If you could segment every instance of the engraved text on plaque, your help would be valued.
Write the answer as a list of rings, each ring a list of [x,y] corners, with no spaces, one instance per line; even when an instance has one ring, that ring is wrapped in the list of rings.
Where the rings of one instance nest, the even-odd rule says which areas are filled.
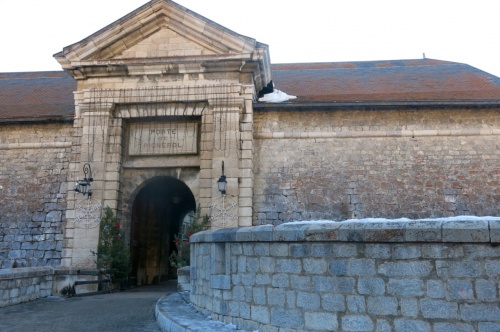
[[[154,123],[133,123],[130,125],[129,138],[129,155],[135,156],[142,155],[165,155],[188,154],[197,154],[197,139],[198,127],[197,123],[185,122],[186,123],[174,122],[156,122]]]

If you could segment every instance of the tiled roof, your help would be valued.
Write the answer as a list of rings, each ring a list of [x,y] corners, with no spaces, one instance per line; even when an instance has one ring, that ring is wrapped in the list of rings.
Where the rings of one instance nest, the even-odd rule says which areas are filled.
[[[465,64],[429,59],[417,60],[370,61],[362,62],[278,64],[272,65],[272,76],[276,88],[288,94],[298,96],[290,103],[324,102],[355,102],[359,101],[368,102],[393,101],[447,101],[470,100],[500,100],[500,78]]]
[[[361,62],[272,64],[272,75],[276,88],[299,98],[288,103],[300,105],[311,103],[356,102],[375,103],[379,102],[414,101],[500,101],[500,78],[465,64],[428,59],[414,60],[374,61]],[[0,73],[0,120],[16,120],[58,118],[71,118],[74,112],[74,98],[73,93],[76,89],[76,81],[65,71],[49,72]]]
[[[75,110],[73,91],[76,91],[76,82],[68,73],[61,71],[56,71],[52,72],[35,72],[13,73],[0,73],[0,120],[30,119],[65,118],[71,118]]]

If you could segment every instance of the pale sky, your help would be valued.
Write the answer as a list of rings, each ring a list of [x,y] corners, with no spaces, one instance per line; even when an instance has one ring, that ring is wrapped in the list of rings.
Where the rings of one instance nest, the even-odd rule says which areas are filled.
[[[495,0],[245,0],[177,0],[176,2],[236,32],[269,45],[272,63],[358,61],[405,59],[420,59],[424,54],[428,58],[465,63],[500,77],[500,1]],[[79,41],[148,2],[147,0],[0,0],[0,35],[1,41],[0,72],[61,70],[53,55],[69,45]]]

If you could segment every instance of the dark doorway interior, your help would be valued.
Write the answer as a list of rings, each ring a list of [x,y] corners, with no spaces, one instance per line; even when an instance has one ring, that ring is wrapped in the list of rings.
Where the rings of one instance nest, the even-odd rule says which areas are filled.
[[[171,177],[159,177],[150,180],[139,192],[134,202],[132,209],[131,232],[131,250],[132,269],[131,281],[137,285],[156,284],[176,276],[176,270],[169,265],[169,256],[175,248],[174,243],[174,235],[178,233],[183,220],[189,212],[194,211],[196,207],[194,196],[184,182]]]

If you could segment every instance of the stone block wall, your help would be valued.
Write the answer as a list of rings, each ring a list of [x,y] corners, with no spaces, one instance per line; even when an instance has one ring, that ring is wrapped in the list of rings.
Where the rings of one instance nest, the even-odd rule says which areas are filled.
[[[177,287],[178,291],[190,291],[191,289],[190,276],[190,269],[189,265],[184,267],[180,268],[177,270],[178,282],[177,280],[178,285]]]
[[[242,329],[263,331],[434,331],[500,331],[500,248],[495,245],[499,242],[500,220],[491,220],[379,222],[291,223],[276,226],[267,225],[238,229],[226,229],[199,233],[192,236],[191,283],[191,302],[204,313]]]
[[[0,308],[21,303],[27,302],[54,295],[68,295],[72,296],[95,292],[98,290],[98,281],[99,271],[95,270],[81,270],[64,267],[36,267],[14,268],[0,269]]]
[[[0,307],[2,307],[27,302],[52,295],[52,285],[54,269],[50,267],[36,267],[33,268],[0,269]]]
[[[67,185],[67,176],[72,137],[72,124],[54,123],[52,124],[27,124],[17,125],[13,124],[1,126],[0,147],[0,200],[1,204],[0,227],[0,268],[44,266],[48,265],[55,266],[60,264],[61,254],[63,243],[63,224],[65,217]]]
[[[281,223],[298,220],[340,220],[354,218],[374,217],[393,218],[406,217],[411,219],[463,215],[499,215],[500,191],[500,147],[497,142],[500,131],[500,112],[496,109],[427,109],[407,110],[357,110],[293,111],[255,111],[254,198],[253,225]]]

